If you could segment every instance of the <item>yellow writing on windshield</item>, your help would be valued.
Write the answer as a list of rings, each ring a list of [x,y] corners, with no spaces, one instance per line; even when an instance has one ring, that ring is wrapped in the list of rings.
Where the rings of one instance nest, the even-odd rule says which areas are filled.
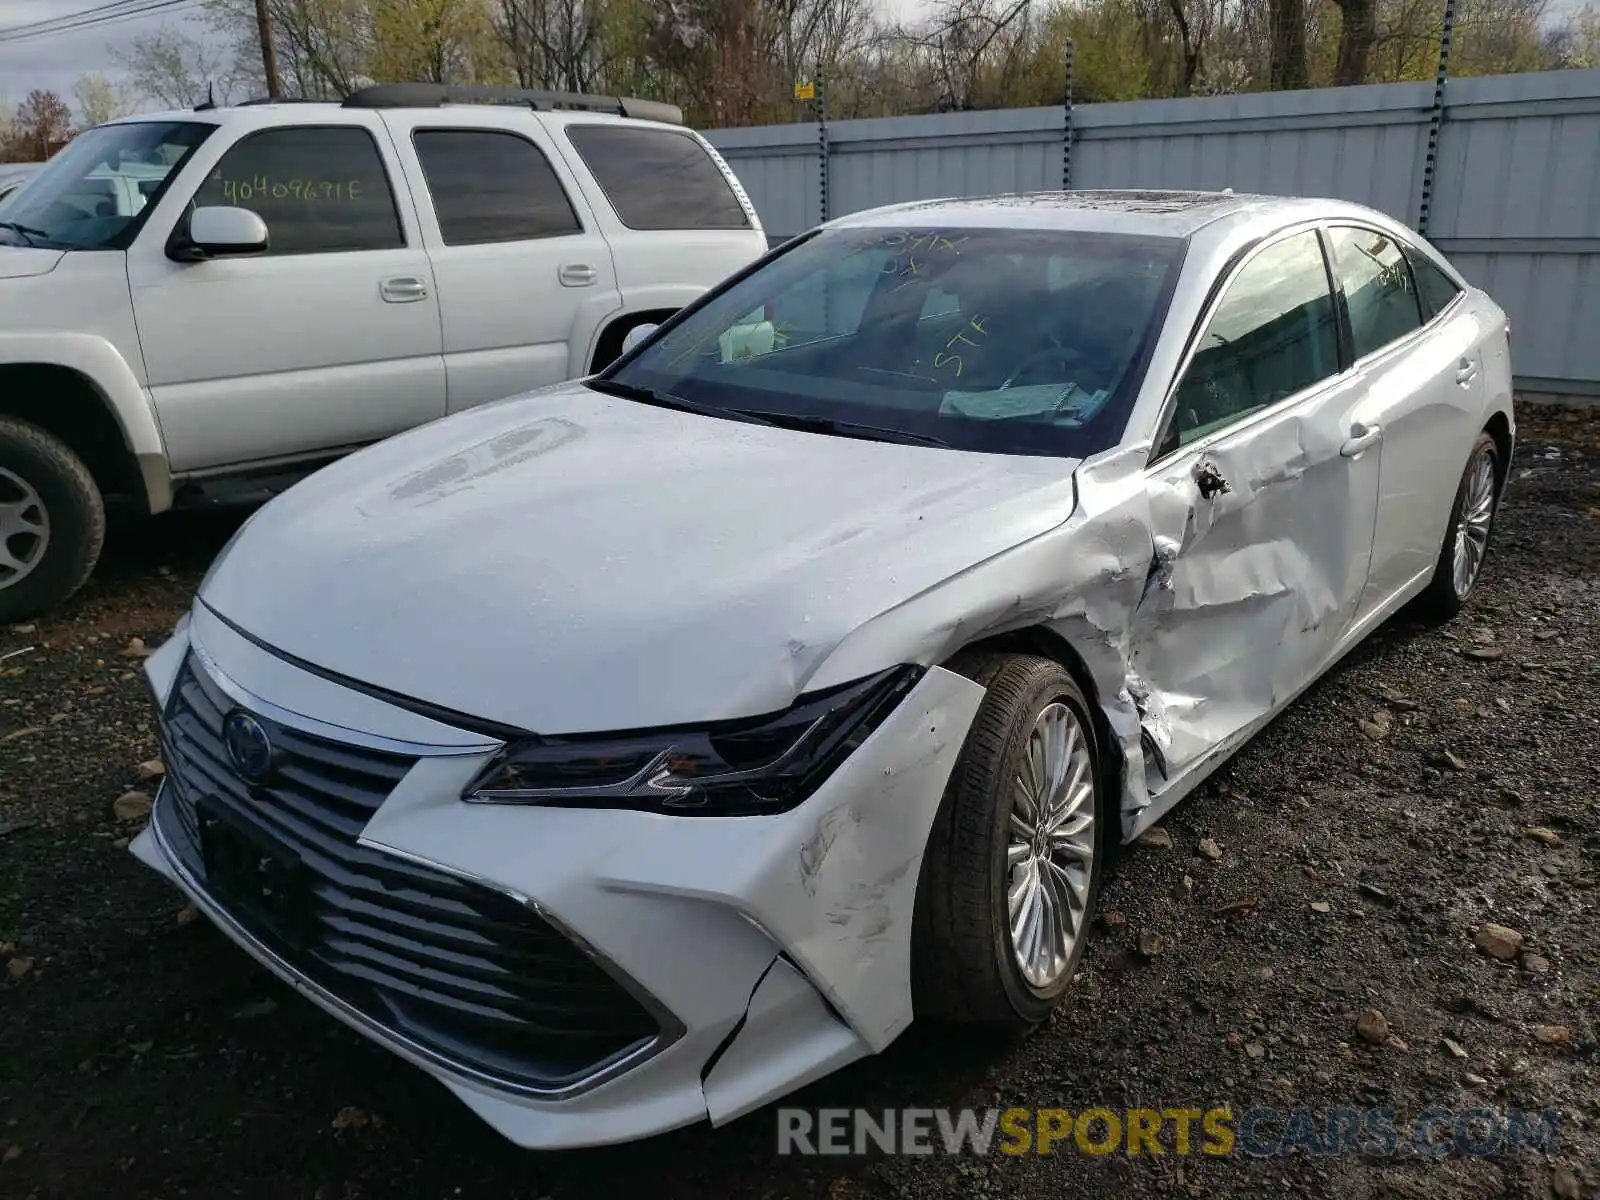
[[[980,315],[974,317],[954,335],[934,357],[933,365],[936,370],[953,371],[953,376],[959,378],[963,373],[962,347],[978,348],[982,346],[987,335],[987,330],[983,323],[984,318]]]

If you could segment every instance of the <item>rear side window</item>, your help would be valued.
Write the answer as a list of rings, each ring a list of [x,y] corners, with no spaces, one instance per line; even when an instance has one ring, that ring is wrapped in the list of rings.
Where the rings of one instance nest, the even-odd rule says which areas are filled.
[[[1228,286],[1200,340],[1177,391],[1174,418],[1178,445],[1186,444],[1312,386],[1339,372],[1337,325],[1323,254],[1315,232],[1304,232],[1267,246],[1248,260]]]
[[[1430,318],[1451,303],[1462,289],[1421,252],[1414,247],[1406,246],[1406,252],[1423,306],[1426,318]]]
[[[394,199],[380,154],[371,135],[364,129],[345,127],[273,128],[247,136],[229,150],[195,196],[196,206],[237,206],[257,212],[269,229],[271,255],[390,249],[405,245]]]
[[[541,149],[514,133],[478,130],[416,130],[412,137],[433,201],[444,242],[452,246],[529,240],[580,232],[582,228],[568,196]]]
[[[1422,322],[1415,284],[1402,247],[1386,234],[1363,228],[1337,226],[1330,229],[1336,269],[1342,283],[1351,329],[1354,354],[1359,358],[1376,351],[1417,329]]]
[[[570,125],[566,134],[600,185],[625,226],[638,230],[749,229],[749,218],[720,168],[691,135],[664,130],[622,126]]]

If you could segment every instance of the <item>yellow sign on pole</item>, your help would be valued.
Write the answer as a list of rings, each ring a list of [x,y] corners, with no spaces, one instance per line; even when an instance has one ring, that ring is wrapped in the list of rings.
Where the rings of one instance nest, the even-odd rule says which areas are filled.
[[[811,101],[816,99],[816,88],[813,82],[797,83],[794,88],[794,98],[799,101]]]

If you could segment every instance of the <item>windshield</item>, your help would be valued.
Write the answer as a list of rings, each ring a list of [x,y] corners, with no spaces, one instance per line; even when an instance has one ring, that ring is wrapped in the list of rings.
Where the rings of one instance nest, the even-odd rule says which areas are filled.
[[[100,126],[78,136],[34,175],[25,186],[0,202],[0,238],[11,243],[69,250],[124,249],[131,243],[149,207],[190,154],[216,126],[197,122],[143,122]]]
[[[1081,457],[1118,444],[1181,263],[1185,243],[1179,239],[1046,230],[876,227],[823,230],[688,313],[675,326],[600,378],[699,406],[850,428],[853,437],[875,429],[967,450]]]

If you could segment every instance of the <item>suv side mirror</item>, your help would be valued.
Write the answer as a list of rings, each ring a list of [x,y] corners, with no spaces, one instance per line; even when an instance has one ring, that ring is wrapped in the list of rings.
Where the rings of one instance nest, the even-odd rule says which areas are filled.
[[[659,326],[653,323],[645,323],[633,327],[626,333],[621,349],[622,355],[630,352],[652,334]]]
[[[190,216],[186,238],[175,249],[179,252],[173,256],[190,261],[226,256],[257,254],[266,251],[270,244],[269,231],[263,219],[253,211],[232,206],[210,206],[195,208]]]

